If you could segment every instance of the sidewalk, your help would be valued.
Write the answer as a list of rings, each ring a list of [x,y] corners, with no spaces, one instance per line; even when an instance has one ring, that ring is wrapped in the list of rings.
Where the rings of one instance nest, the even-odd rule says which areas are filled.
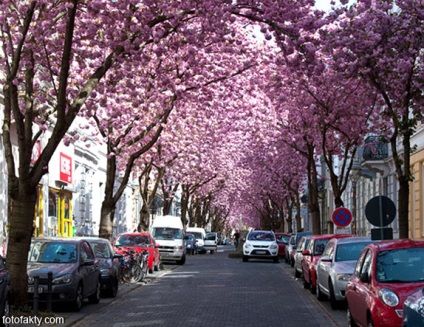
[[[100,303],[96,305],[88,304],[84,303],[83,309],[79,312],[68,311],[62,312],[53,312],[53,315],[48,317],[37,317],[33,315],[24,316],[20,317],[12,316],[13,322],[8,326],[13,327],[51,327],[55,326],[60,327],[68,327],[72,326],[85,317],[98,309],[97,305],[106,306],[120,300],[121,297],[141,287],[146,284],[153,282],[154,279],[159,278],[176,268],[173,265],[163,270],[147,275],[146,280],[140,283],[126,284],[120,284],[118,294],[116,298],[101,298]]]

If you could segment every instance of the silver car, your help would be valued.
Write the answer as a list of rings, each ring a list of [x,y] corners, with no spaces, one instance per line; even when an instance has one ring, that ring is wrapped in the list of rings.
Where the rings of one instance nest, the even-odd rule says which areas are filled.
[[[308,236],[304,236],[300,239],[299,244],[296,249],[295,252],[294,257],[294,261],[295,277],[298,278],[301,276],[302,272],[302,262],[303,256],[302,252],[307,248],[311,236],[310,235]]]
[[[341,238],[334,238],[329,241],[320,259],[317,264],[317,283],[316,294],[319,301],[323,300],[328,297],[329,298],[332,309],[337,309],[340,303],[345,300],[345,288],[348,281],[353,274],[357,260],[363,248],[368,244],[372,242],[369,237],[358,237]]]

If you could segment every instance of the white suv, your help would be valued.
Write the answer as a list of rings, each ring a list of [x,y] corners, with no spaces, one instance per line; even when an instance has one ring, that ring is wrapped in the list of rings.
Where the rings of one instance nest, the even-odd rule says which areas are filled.
[[[247,236],[243,245],[243,261],[246,262],[250,258],[260,258],[271,259],[275,262],[278,262],[278,244],[277,244],[274,232],[270,231],[260,230],[251,230]]]

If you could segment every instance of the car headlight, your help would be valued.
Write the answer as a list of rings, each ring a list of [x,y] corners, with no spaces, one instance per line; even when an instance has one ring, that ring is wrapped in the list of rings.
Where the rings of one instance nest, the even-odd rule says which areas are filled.
[[[252,247],[253,246],[249,243],[245,243],[244,246],[244,248],[248,249]]]
[[[61,284],[67,284],[72,282],[72,276],[71,274],[67,274],[53,279],[52,284],[56,284],[54,285]]]
[[[379,298],[387,305],[391,307],[397,306],[399,303],[399,299],[395,292],[394,292],[391,290],[386,288],[382,288],[378,293]]]
[[[269,247],[272,249],[278,249],[278,244],[274,243]]]
[[[33,285],[34,283],[34,278],[32,277],[28,277],[28,285]]]
[[[187,244],[187,248],[191,248],[191,244]]]
[[[109,274],[109,269],[107,268],[103,268],[101,269],[100,270],[101,276],[108,276]]]
[[[352,274],[337,274],[337,280],[341,281],[346,282],[350,280],[352,276]]]

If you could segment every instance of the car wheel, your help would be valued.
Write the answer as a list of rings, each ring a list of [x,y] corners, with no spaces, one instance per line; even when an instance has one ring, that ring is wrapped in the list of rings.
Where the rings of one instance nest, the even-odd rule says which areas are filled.
[[[154,271],[159,271],[159,268],[160,262],[158,262],[157,265],[154,266]]]
[[[295,277],[295,278],[299,278],[301,275],[301,274],[295,267],[295,275],[294,273]]]
[[[316,286],[313,285],[311,277],[311,273],[309,273],[310,277],[309,283],[310,287],[310,290],[312,294],[315,294],[316,292]]]
[[[291,267],[294,267],[294,259],[291,258],[290,263]]]
[[[177,264],[182,265],[184,265],[186,260],[186,256],[184,254],[181,259],[177,261]]]
[[[320,289],[320,287],[318,282],[317,280],[316,292],[316,296],[319,301],[321,301],[325,300],[325,296]]]
[[[0,327],[9,327],[9,325],[8,323],[4,323],[5,319],[3,318],[7,318],[10,317],[10,307],[8,298],[6,298],[4,305],[4,310],[2,315],[3,319],[0,320]]]
[[[351,314],[349,307],[347,307],[346,318],[347,316],[348,327],[357,327],[357,325],[354,321]]]
[[[109,291],[109,295],[114,298],[115,298],[118,292],[119,286],[119,281],[117,276],[116,276],[113,281],[111,288]]]
[[[335,297],[334,289],[331,282],[330,281],[329,286],[330,304],[332,309],[334,310],[338,309],[339,305]]]
[[[79,284],[77,290],[76,297],[73,303],[73,308],[74,306],[75,311],[80,311],[82,307],[83,303],[83,288],[81,284]]]
[[[243,256],[243,262],[247,262],[248,261],[248,257],[247,256]]]
[[[308,289],[310,286],[309,282],[304,278],[306,277],[303,277],[303,285],[304,289]]]
[[[89,297],[89,302],[93,304],[96,304],[100,302],[100,298],[101,288],[100,279],[97,283],[96,289],[94,293]]]

